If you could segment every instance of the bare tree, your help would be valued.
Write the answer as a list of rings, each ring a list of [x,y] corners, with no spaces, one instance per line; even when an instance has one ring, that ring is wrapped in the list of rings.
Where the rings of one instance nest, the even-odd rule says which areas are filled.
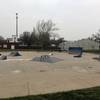
[[[64,40],[63,39],[58,37],[60,36],[56,33],[54,32],[58,30],[58,28],[56,28],[54,23],[50,20],[46,21],[42,20],[38,22],[36,27],[35,29],[34,27],[32,32],[28,32],[26,31],[22,33],[24,34],[21,35],[19,40],[25,45],[29,46],[36,45],[36,46],[40,45],[42,48],[43,49],[48,49],[49,46],[50,48],[52,44],[55,44],[57,47],[59,44],[60,43]]]
[[[99,51],[100,53],[100,30],[99,28],[98,32],[95,32],[97,33],[92,35],[92,40],[97,41],[95,42],[99,43]],[[99,53],[99,58],[100,58],[100,54]]]
[[[43,47],[44,48],[48,46],[49,44],[50,46],[50,38],[53,34],[56,29],[57,31],[57,28],[55,28],[55,24],[50,20],[46,21],[42,20],[38,22],[37,25],[37,30],[39,35],[39,39]],[[56,34],[54,37],[57,36]]]
[[[0,38],[0,42],[4,41],[4,39],[1,35]]]
[[[22,35],[21,33],[19,40],[25,45],[28,45],[28,47],[31,43],[30,39],[31,35],[30,32],[26,31],[25,32],[24,31]]]
[[[38,35],[35,28],[34,27],[30,37],[31,45],[37,44],[39,39],[38,40]]]
[[[56,30],[58,29],[56,27],[55,29],[55,24],[51,21],[53,20],[49,20],[47,21],[42,20],[38,22],[37,25],[37,29],[39,33],[49,33],[50,34]]]

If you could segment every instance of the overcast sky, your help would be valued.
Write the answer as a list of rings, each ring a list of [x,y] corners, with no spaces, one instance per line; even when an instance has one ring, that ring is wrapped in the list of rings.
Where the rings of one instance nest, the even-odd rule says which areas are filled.
[[[19,14],[19,34],[20,34],[24,31],[32,31],[33,27],[34,26],[35,26],[37,21],[42,19],[49,20],[47,19],[52,19],[52,20],[60,30],[58,31],[59,35],[63,37],[67,40],[75,40],[83,38],[86,38],[95,32],[100,28],[100,0],[0,0],[0,35],[2,35],[5,37],[11,37],[11,35],[15,34],[15,13],[18,12]]]

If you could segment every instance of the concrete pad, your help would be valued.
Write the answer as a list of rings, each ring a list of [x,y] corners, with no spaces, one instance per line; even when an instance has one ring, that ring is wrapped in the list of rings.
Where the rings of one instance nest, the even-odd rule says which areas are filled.
[[[7,61],[0,61],[0,98],[5,97],[3,98],[8,97],[21,96],[28,95],[28,91],[27,86],[28,84],[30,88],[30,93],[31,95],[36,94],[40,94],[56,92],[73,90],[91,87],[98,86],[100,86],[100,62],[96,60],[92,59],[92,58],[97,56],[94,54],[84,53],[82,57],[77,59],[73,57],[73,56],[66,53],[53,52],[54,56],[54,57],[64,59],[64,60],[59,62],[53,63],[44,63],[32,61],[29,60],[33,58],[33,57],[50,54],[48,53],[50,52],[21,52],[22,56],[18,57],[8,57]],[[9,52],[2,52],[2,54],[9,54]]]

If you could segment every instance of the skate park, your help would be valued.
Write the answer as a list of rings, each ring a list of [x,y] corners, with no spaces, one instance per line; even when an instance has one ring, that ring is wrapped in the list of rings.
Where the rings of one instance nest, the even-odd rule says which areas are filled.
[[[79,89],[92,87],[97,86],[99,86],[100,82],[100,68],[99,66],[100,62],[96,60],[93,59],[93,57],[97,57],[99,55],[88,53],[84,53],[83,52],[82,57],[79,58],[75,57],[67,52],[52,52],[52,54],[49,53],[51,52],[43,52],[29,51],[31,52],[25,51],[19,51],[20,56],[18,56],[10,55],[13,53],[9,52],[1,52],[2,55],[6,55],[8,59],[4,60],[0,60],[0,97],[3,98],[10,97],[23,96],[28,94],[29,93],[31,95],[38,94],[42,94],[55,92],[60,91],[66,91]],[[28,86],[29,88],[29,89],[27,88]],[[9,91],[10,89],[10,93]]]

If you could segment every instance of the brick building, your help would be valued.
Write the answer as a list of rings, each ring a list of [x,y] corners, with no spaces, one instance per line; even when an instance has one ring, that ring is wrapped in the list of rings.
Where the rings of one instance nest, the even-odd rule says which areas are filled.
[[[4,41],[0,42],[0,49],[17,49],[19,45],[19,43],[17,42],[10,42],[6,40],[7,41]]]

